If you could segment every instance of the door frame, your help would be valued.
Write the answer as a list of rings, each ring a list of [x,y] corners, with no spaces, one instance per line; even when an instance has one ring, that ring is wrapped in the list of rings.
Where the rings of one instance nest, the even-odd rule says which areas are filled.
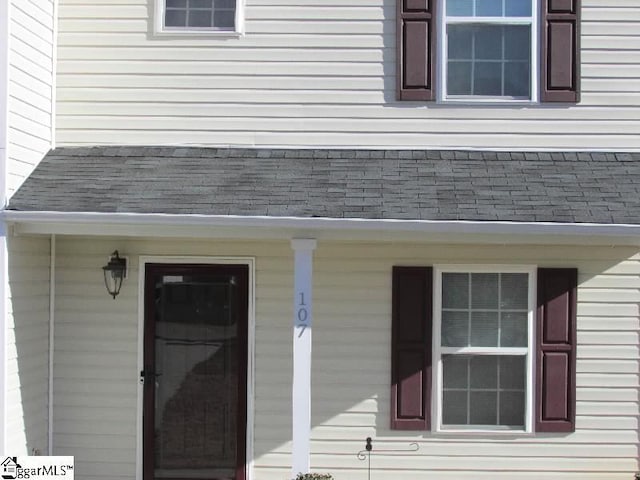
[[[254,409],[255,333],[255,257],[201,256],[161,256],[138,256],[138,317],[137,368],[135,372],[135,380],[137,384],[136,442],[136,480],[142,480],[144,463],[143,436],[144,386],[140,378],[140,373],[144,368],[144,338],[145,316],[145,273],[147,264],[182,264],[225,265],[229,264],[244,265],[248,266],[248,294],[247,357],[247,382],[246,386],[247,398],[246,425],[245,480],[253,480]]]

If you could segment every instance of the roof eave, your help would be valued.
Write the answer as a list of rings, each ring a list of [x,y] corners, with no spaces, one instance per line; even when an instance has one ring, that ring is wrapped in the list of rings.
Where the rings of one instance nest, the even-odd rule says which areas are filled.
[[[27,234],[55,234],[117,236],[222,237],[276,239],[308,236],[323,239],[366,240],[396,240],[451,241],[452,235],[461,243],[558,243],[624,245],[640,245],[640,225],[624,224],[486,221],[444,220],[367,219],[361,218],[289,217],[222,215],[196,215],[145,213],[59,212],[47,211],[19,211],[5,210],[0,213],[0,219],[13,227],[16,233]]]

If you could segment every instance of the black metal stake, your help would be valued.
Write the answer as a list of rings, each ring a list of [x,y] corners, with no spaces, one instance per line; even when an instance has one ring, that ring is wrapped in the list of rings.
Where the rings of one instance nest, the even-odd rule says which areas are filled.
[[[372,445],[372,441],[371,437],[367,437],[366,440],[366,447],[365,447],[368,453],[368,480],[371,480],[371,457]]]
[[[358,452],[357,456],[359,460],[368,460],[368,466],[367,479],[371,480],[371,454],[373,449],[372,446],[372,438],[367,436],[366,440],[365,449]],[[385,452],[387,453],[402,452],[419,451],[419,446],[417,442],[410,443],[411,448],[409,449],[380,450],[377,450],[377,452]]]

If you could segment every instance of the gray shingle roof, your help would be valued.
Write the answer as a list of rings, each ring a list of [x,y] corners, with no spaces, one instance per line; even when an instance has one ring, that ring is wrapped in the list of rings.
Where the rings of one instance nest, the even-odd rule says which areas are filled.
[[[640,224],[640,153],[523,153],[455,151],[313,150],[200,148],[191,147],[94,147],[90,148],[61,148],[51,151],[11,200],[8,209],[27,211],[162,213],[179,214],[242,215],[387,219],[577,222],[591,222],[607,224]]]

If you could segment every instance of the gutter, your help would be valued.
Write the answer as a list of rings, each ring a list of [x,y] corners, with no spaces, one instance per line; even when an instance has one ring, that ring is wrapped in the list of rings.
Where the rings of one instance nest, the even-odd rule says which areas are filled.
[[[0,212],[0,220],[11,223],[47,226],[121,226],[134,228],[144,226],[167,227],[212,227],[285,229],[317,231],[353,231],[366,232],[381,231],[413,233],[516,235],[602,236],[628,238],[637,237],[640,242],[640,225],[626,224],[531,222],[440,220],[365,219],[357,218],[294,217],[180,214],[134,213],[65,212],[43,211],[34,212],[6,210]]]
[[[47,414],[48,430],[47,455],[54,456],[53,444],[54,410],[54,364],[55,342],[55,301],[56,295],[55,290],[56,284],[55,280],[56,276],[56,235],[50,235],[50,255],[49,278],[49,303],[48,356],[48,402],[47,406],[48,410]]]

